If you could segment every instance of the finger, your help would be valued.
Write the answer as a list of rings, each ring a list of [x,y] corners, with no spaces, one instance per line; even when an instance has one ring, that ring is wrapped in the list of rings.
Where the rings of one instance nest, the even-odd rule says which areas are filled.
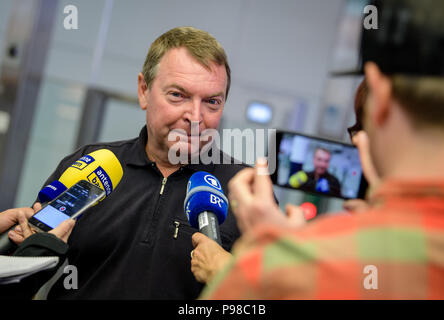
[[[202,241],[205,241],[205,238],[209,238],[203,234],[199,232],[195,232],[192,236],[192,244],[195,249]]]
[[[34,215],[34,213],[35,213],[33,209],[28,207],[24,207],[22,208],[18,208],[17,211],[17,221],[18,221],[20,216],[24,215],[27,219]]]
[[[248,184],[246,185],[251,185],[253,181],[254,177],[254,169],[252,168],[245,168],[240,171],[229,181],[228,186],[228,190],[231,191],[229,190],[235,191],[239,185],[239,184],[243,185]]]
[[[22,236],[16,232],[12,230],[8,232],[8,236],[12,241],[18,245],[22,243],[24,240],[23,236]]]
[[[286,208],[286,213],[288,217],[288,222],[291,227],[300,227],[306,224],[306,220],[304,215],[304,211],[298,206],[287,204],[285,210]]]
[[[34,202],[33,209],[34,213],[38,212],[37,211],[41,210],[42,206],[41,203],[37,202],[35,204]]]
[[[64,221],[58,226],[49,232],[53,234],[66,243],[70,235],[75,224],[75,220],[73,219],[68,219]]]
[[[266,158],[259,158],[256,163],[255,168],[255,172],[254,181],[253,185],[254,195],[262,199],[272,199],[273,197],[272,183],[268,173],[268,164]]]
[[[248,169],[244,169],[236,174],[235,177],[230,180],[228,188],[229,190],[229,197],[232,199],[236,199],[239,203],[243,203],[251,201],[253,196],[251,187],[254,179],[254,169],[250,168],[246,168]]]
[[[17,225],[14,229],[15,232],[19,234],[23,234],[23,233],[22,229],[20,225]]]
[[[19,224],[21,231],[22,236],[26,239],[27,238],[33,234],[33,233],[30,227],[29,227],[27,218],[24,213],[19,216]]]
[[[15,208],[13,209],[9,209],[1,213],[1,217],[2,219],[0,225],[1,232],[3,232],[11,227],[12,227],[17,224],[21,215],[25,215],[28,216],[33,214],[33,210],[30,208]]]

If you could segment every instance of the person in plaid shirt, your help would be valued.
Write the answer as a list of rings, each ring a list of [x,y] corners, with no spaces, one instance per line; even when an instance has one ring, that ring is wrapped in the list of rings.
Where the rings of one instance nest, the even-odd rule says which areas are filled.
[[[234,247],[234,257],[223,270],[215,276],[202,293],[201,299],[444,299],[444,60],[442,56],[444,33],[444,5],[442,1],[383,0],[374,2],[379,11],[380,23],[378,30],[363,30],[361,53],[369,93],[362,114],[363,129],[368,137],[370,156],[381,182],[369,197],[367,210],[351,214],[325,215],[300,228],[288,227],[285,217],[274,202],[271,181],[265,173],[268,165],[261,159],[255,167],[242,170],[229,182],[229,198],[243,235]],[[410,13],[403,16],[403,28],[396,30],[400,17],[399,12]]]

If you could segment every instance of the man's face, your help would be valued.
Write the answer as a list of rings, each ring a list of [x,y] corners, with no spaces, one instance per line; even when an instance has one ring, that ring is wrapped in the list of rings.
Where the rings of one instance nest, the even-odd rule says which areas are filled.
[[[317,149],[315,152],[313,161],[314,163],[314,169],[316,174],[321,175],[322,175],[326,173],[328,169],[331,156],[330,153],[320,149]]]
[[[211,70],[208,70],[194,59],[185,48],[179,48],[168,51],[162,58],[157,68],[157,73],[151,87],[141,90],[141,74],[139,74],[139,99],[142,110],[146,110],[146,120],[150,147],[167,154],[170,147],[179,143],[175,141],[168,141],[168,136],[172,131],[176,135],[181,132],[186,132],[181,137],[180,141],[188,141],[179,149],[191,151],[191,124],[193,123],[195,131],[198,126],[200,132],[206,129],[217,129],[221,118],[225,101],[225,96],[227,84],[227,77],[225,66],[220,66],[214,63],[210,64]],[[198,144],[200,149],[206,142]]]

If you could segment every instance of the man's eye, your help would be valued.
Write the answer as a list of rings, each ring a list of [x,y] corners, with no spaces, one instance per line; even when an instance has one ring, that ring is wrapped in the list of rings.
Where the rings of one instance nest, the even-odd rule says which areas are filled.
[[[171,99],[175,100],[179,100],[185,97],[184,96],[182,93],[178,92],[170,92],[169,95]]]
[[[221,104],[221,101],[218,99],[208,99],[207,101],[209,104],[217,106]]]

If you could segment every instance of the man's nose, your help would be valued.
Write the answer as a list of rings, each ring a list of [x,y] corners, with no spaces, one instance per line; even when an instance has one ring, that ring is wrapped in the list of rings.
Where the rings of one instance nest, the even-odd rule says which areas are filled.
[[[195,122],[199,123],[203,120],[202,115],[202,102],[197,100],[193,100],[189,110],[187,113],[187,120],[189,120],[189,122]]]

